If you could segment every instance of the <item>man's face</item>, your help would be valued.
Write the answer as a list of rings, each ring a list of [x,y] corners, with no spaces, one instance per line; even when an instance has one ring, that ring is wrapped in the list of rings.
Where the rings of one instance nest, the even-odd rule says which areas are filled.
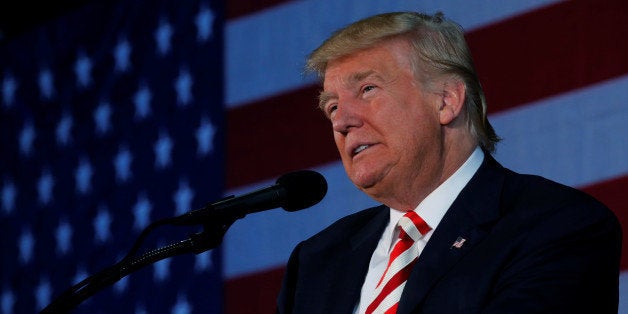
[[[438,113],[440,104],[438,94],[427,91],[417,82],[409,59],[410,49],[406,43],[400,40],[393,40],[381,45],[330,62],[326,69],[323,91],[320,96],[321,107],[332,123],[335,141],[345,168],[348,175],[355,185],[377,200],[384,201],[401,193],[412,193],[410,188],[416,187],[417,179],[430,183],[435,175],[431,168],[439,164],[441,148],[441,137]]]

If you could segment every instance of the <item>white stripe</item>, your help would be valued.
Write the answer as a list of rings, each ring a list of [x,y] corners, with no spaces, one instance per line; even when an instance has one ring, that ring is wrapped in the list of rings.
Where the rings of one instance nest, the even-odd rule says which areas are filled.
[[[400,298],[402,293],[405,286],[405,282],[404,282],[388,294],[376,308],[373,312],[374,314],[378,314],[383,313],[397,303]]]
[[[492,116],[491,120],[498,133],[505,138],[498,148],[497,159],[515,171],[538,174],[575,187],[590,185],[601,180],[628,174],[628,150],[626,146],[628,130],[628,75],[621,78],[504,113]],[[229,278],[271,267],[284,266],[293,247],[300,241],[312,235],[339,218],[356,211],[377,204],[356,188],[348,179],[340,162],[335,162],[315,169],[327,178],[329,187],[327,196],[317,206],[297,212],[289,213],[279,209],[250,215],[236,222],[226,234],[224,247],[225,275]],[[229,194],[239,195],[251,190],[274,184],[275,178],[261,183],[233,190]]]
[[[404,0],[371,1],[357,0],[342,0],[328,1],[310,0],[308,1],[294,1],[245,17],[228,21],[225,31],[225,94],[227,107],[233,107],[312,83],[314,78],[302,76],[304,61],[307,55],[335,30],[349,23],[370,15],[391,11],[406,10],[422,11],[428,13],[440,11],[469,30],[495,22],[517,14],[556,2],[555,0],[521,0],[517,1],[485,0],[412,1]]]
[[[386,271],[383,278],[381,282],[377,287],[375,291],[375,295],[379,294],[394,275],[395,275],[413,261],[416,256],[418,256],[418,246],[416,243],[406,250],[397,257]]]
[[[491,120],[496,131],[504,140],[498,146],[496,158],[506,166],[516,171],[524,173],[540,174],[550,179],[575,187],[585,186],[611,178],[620,176],[628,173],[628,81],[628,75],[616,79],[547,99],[492,116]]]
[[[422,236],[423,236],[420,232],[417,227],[412,220],[413,219],[407,218],[409,217],[402,216],[401,220],[400,218],[399,224],[409,237],[414,241],[419,241]]]
[[[624,313],[624,314],[628,313],[628,270],[625,271],[624,271],[620,274],[619,283],[619,309],[618,313]]]

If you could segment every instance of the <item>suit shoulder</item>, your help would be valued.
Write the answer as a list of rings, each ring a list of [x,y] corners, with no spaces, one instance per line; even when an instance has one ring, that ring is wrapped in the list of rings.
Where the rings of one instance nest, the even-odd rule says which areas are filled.
[[[565,213],[571,215],[581,215],[590,219],[609,219],[616,220],[614,213],[604,204],[590,195],[580,190],[548,179],[539,175],[520,174],[510,171],[508,177],[503,193],[502,201],[506,203],[502,208],[523,209],[527,211],[535,212],[543,211],[549,215],[561,213]]]

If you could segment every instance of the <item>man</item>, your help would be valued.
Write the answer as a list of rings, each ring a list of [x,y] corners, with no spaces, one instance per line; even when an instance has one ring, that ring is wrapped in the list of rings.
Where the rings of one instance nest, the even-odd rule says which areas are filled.
[[[407,12],[377,15],[355,23],[337,32],[310,55],[307,68],[318,72],[323,83],[319,106],[332,123],[334,138],[347,174],[358,188],[383,205],[365,210],[344,218],[297,246],[291,255],[278,301],[278,313],[617,313],[621,230],[617,219],[605,206],[581,192],[537,176],[517,174],[499,165],[490,155],[499,139],[486,118],[486,104],[461,27],[438,14],[434,16]],[[397,249],[396,238],[401,234],[403,244]]]

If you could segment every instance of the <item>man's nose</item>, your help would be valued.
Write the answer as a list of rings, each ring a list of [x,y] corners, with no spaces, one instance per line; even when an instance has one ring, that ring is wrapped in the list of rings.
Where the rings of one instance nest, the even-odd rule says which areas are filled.
[[[338,104],[336,109],[332,118],[332,122],[333,130],[340,133],[345,134],[349,132],[353,128],[360,127],[362,124],[362,113],[359,109],[359,105],[353,102],[345,102]]]

